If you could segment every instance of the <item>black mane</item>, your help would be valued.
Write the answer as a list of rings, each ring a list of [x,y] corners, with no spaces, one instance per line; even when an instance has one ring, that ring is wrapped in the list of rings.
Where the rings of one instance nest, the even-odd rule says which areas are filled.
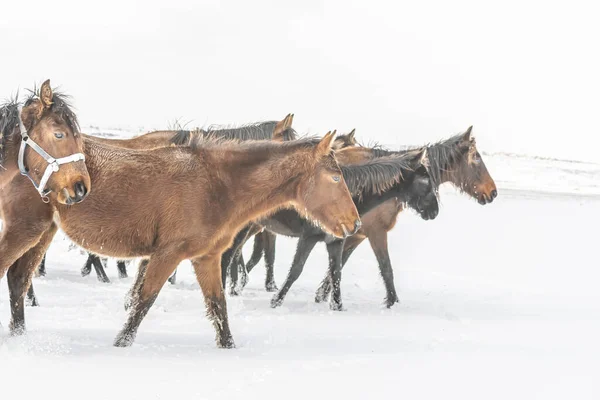
[[[238,126],[228,126],[210,125],[207,129],[187,130],[179,129],[171,139],[170,142],[176,145],[185,145],[191,142],[192,134],[197,133],[202,137],[207,138],[212,137],[227,140],[239,140],[243,141],[252,140],[271,140],[278,121],[267,121]],[[296,140],[298,136],[295,130],[290,127],[283,132],[284,141]]]
[[[458,166],[468,150],[464,145],[464,134],[461,133],[439,142],[420,147],[402,151],[402,153],[415,150],[427,149],[428,170],[434,187],[439,187],[443,181],[444,174],[453,172],[458,170]]]
[[[206,136],[212,136],[221,137],[225,139],[254,140],[272,140],[273,132],[279,121],[266,121],[237,126],[225,126],[211,125],[205,130],[200,131]],[[283,132],[284,141],[296,140],[298,136],[295,130],[290,127]]]
[[[17,131],[16,129],[19,125],[19,108],[20,104],[18,100],[18,93],[16,96],[8,100],[2,105],[0,107],[0,165],[4,164],[5,154],[5,149],[6,141]]]
[[[403,180],[406,174],[414,171],[415,152],[411,153],[397,154],[375,158],[364,164],[340,167],[349,190],[353,196],[361,196],[364,194],[380,194],[388,190],[393,186]]]

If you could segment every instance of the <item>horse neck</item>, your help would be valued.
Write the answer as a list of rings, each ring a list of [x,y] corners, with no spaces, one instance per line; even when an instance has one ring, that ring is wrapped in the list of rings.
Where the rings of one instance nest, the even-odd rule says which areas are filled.
[[[221,169],[230,180],[230,186],[228,202],[239,205],[236,212],[241,222],[245,224],[250,221],[269,214],[289,205],[296,199],[302,176],[308,174],[311,163],[307,161],[313,154],[308,150],[276,149],[262,150],[263,154],[256,153],[253,148],[249,154],[237,153],[227,155],[220,160],[224,161]],[[239,165],[243,165],[242,170]]]
[[[438,187],[442,184],[449,182],[456,186],[460,187],[462,183],[460,178],[455,172],[457,168],[460,161],[457,157],[457,159],[449,160],[445,164],[435,163],[429,162],[430,173],[435,176],[436,175],[440,177],[439,182],[436,183]],[[432,171],[433,165],[437,165],[437,171]],[[430,147],[437,146],[440,144],[428,146]]]
[[[402,201],[406,201],[408,196],[408,189],[409,189],[406,178],[411,172],[407,171],[402,173],[404,177],[402,181],[393,185],[392,187],[385,191],[380,193],[363,193],[359,198],[355,198],[355,204],[360,216],[364,215],[373,209],[394,198]]]

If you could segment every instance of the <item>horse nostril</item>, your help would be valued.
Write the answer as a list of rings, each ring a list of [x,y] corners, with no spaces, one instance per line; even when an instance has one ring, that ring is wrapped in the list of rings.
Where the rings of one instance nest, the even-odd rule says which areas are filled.
[[[497,190],[493,189],[495,190],[492,190],[491,195],[491,199],[493,199],[497,197]]]
[[[74,187],[74,191],[77,199],[83,199],[87,193],[87,189],[85,185],[82,181],[78,181],[80,182],[75,183]]]

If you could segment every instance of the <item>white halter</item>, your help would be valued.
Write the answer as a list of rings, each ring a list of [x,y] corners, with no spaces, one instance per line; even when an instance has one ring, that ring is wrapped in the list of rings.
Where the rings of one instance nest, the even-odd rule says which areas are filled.
[[[21,118],[22,107],[19,107],[19,125],[21,137],[21,143],[18,156],[18,164],[21,174],[29,178],[32,183],[44,202],[47,203],[49,200],[47,196],[51,190],[46,188],[47,183],[52,174],[53,173],[59,171],[60,165],[80,161],[85,161],[85,155],[81,153],[76,153],[69,156],[56,159],[51,156],[29,137]],[[48,164],[40,181],[39,185],[35,183],[34,179],[29,175],[29,172],[24,163],[25,148],[28,146],[42,157]]]

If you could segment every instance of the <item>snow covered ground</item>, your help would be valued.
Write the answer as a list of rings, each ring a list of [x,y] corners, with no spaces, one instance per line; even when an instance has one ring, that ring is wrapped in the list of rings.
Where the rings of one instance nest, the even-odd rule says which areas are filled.
[[[384,293],[374,256],[366,242],[354,254],[343,274],[344,312],[331,312],[326,304],[313,303],[314,292],[326,268],[325,246],[318,246],[280,309],[269,308],[270,295],[263,290],[264,269],[261,264],[250,276],[250,283],[241,297],[228,299],[230,321],[237,347],[234,351],[215,348],[213,328],[205,318],[202,297],[188,262],[181,265],[177,285],[165,287],[141,327],[134,346],[126,349],[113,348],[111,343],[126,318],[122,302],[133,278],[119,280],[113,260],[107,271],[112,284],[101,284],[93,274],[83,279],[78,272],[86,258],[77,251],[67,251],[69,242],[59,232],[47,256],[48,276],[34,280],[41,307],[26,309],[28,332],[24,337],[10,338],[7,332],[9,312],[5,279],[0,285],[0,371],[3,399],[16,395],[38,398],[132,399],[177,398],[211,399],[258,398],[316,399],[334,396],[341,398],[470,399],[596,399],[600,398],[600,270],[595,246],[599,245],[596,226],[600,218],[600,165],[498,154],[483,156],[499,187],[499,197],[492,205],[482,206],[446,187],[442,192],[442,210],[436,221],[424,222],[411,213],[404,213],[390,237],[391,256],[401,303],[389,311],[381,305]],[[295,241],[279,237],[276,261],[276,281],[281,283],[291,262]]]

